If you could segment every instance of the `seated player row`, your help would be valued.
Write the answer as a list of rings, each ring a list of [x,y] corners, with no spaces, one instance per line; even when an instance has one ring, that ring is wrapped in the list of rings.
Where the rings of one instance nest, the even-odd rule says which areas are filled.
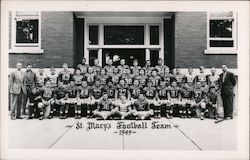
[[[44,86],[37,88],[33,86],[29,101],[29,114],[28,119],[35,117],[39,117],[40,121],[44,118],[51,118],[58,115],[61,119],[65,119],[71,114],[69,109],[74,108],[73,113],[77,119],[87,115],[87,118],[94,117],[100,117],[104,119],[115,117],[119,117],[122,119],[127,118],[131,119],[135,118],[140,119],[150,118],[152,116],[159,119],[162,115],[167,118],[171,118],[174,116],[179,116],[183,118],[199,117],[203,120],[210,112],[216,119],[217,117],[218,102],[219,96],[214,85],[211,85],[209,89],[200,82],[196,82],[196,85],[189,85],[188,81],[181,86],[178,86],[176,81],[171,82],[171,85],[167,86],[169,82],[162,80],[159,81],[159,85],[154,87],[152,80],[147,80],[145,86],[142,86],[139,79],[134,79],[132,85],[127,85],[124,79],[120,79],[117,85],[113,83],[112,79],[108,80],[106,85],[101,84],[100,80],[97,78],[92,86],[88,86],[88,81],[83,79],[80,85],[76,86],[75,81],[71,80],[67,85],[59,82],[58,87],[51,85],[51,80],[47,79]]]

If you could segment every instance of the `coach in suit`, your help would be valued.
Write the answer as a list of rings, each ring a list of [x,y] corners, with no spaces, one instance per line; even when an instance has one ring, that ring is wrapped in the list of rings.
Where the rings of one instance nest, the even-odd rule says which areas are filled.
[[[25,72],[24,73],[24,85],[26,90],[26,94],[24,98],[23,113],[21,114],[25,115],[27,113],[25,113],[27,102],[29,102],[29,99],[31,94],[31,90],[33,87],[37,87],[37,79],[36,74],[30,69],[32,68],[31,64],[28,64]]]
[[[229,72],[226,65],[222,65],[222,69],[223,73],[220,75],[221,85],[221,95],[223,103],[224,117],[226,119],[233,119],[233,109],[234,91],[234,87],[236,83],[235,75],[233,73]]]
[[[11,97],[11,119],[22,119],[21,116],[21,111],[23,104],[23,98],[26,91],[24,83],[24,74],[22,71],[22,65],[21,63],[17,63],[17,68],[15,71],[11,73],[10,78],[10,86],[9,86]]]

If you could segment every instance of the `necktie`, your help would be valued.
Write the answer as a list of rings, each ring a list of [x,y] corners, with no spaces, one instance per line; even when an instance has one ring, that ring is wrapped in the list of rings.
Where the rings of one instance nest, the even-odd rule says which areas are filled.
[[[228,72],[223,73],[223,82],[224,84],[226,74]]]

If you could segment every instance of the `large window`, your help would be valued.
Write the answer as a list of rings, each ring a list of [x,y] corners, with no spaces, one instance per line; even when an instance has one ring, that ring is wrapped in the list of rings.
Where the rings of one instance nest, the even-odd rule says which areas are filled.
[[[9,52],[18,53],[41,53],[44,51],[40,49],[41,44],[41,39],[40,41],[41,33],[40,16],[40,12],[36,11],[15,11],[17,12],[12,12],[12,24],[11,51]]]
[[[107,45],[143,45],[144,43],[144,26],[104,26],[104,44]]]
[[[236,16],[234,12],[212,12],[208,13],[208,49],[216,50],[217,49],[224,50],[228,51],[228,49],[236,49],[236,27],[235,22],[236,24]]]

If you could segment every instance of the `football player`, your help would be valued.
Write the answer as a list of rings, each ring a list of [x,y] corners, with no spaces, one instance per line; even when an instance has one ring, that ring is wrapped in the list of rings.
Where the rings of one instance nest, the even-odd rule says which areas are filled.
[[[151,75],[151,71],[154,70],[154,67],[151,66],[151,61],[149,60],[147,60],[145,66],[144,68],[143,66],[143,70],[145,70],[145,75],[150,76]]]
[[[47,77],[44,73],[44,68],[39,68],[39,70],[37,76],[37,86],[38,88],[42,88],[44,86],[45,82],[45,81]]]
[[[72,106],[74,107],[75,111],[75,118],[81,118],[81,107],[77,106],[77,100],[79,96],[78,95],[78,90],[80,90],[81,86],[76,85],[75,82],[77,81],[71,81],[69,86],[67,87],[66,96],[67,98],[65,102],[65,108],[62,109],[62,112],[65,112],[61,114],[64,114],[62,118],[64,119],[67,118],[69,110],[69,107]],[[78,70],[79,72],[81,71],[79,70]],[[80,76],[80,73],[79,74]]]
[[[78,64],[77,68],[80,69],[82,75],[85,75],[87,72],[89,66],[90,65],[86,64],[86,60],[87,59],[83,58],[81,64]]]
[[[117,67],[119,71],[120,75],[121,74],[125,73],[125,70],[130,67],[127,65],[126,66],[125,59],[121,59],[120,61],[120,65],[117,66],[119,67]]]
[[[178,87],[182,87],[182,85],[184,80],[184,76],[185,75],[181,74],[181,72],[179,68],[176,68],[176,72],[173,76],[173,77],[176,82]]]
[[[170,105],[168,95],[169,89],[170,88],[166,87],[166,82],[164,81],[160,81],[160,86],[157,87],[157,101],[159,102],[160,106],[157,111],[158,111],[157,114],[159,119],[161,116],[161,110],[162,110],[164,114],[165,112],[166,118],[167,116],[166,112],[168,105],[169,107],[169,103]]]
[[[114,86],[110,78],[107,82],[107,84],[108,85],[104,86],[105,93],[106,91],[108,95],[108,99],[112,99],[110,100],[114,101],[116,97],[117,92],[116,94],[117,91],[116,86]]]
[[[214,86],[216,91],[219,92],[220,86],[220,82],[219,84],[220,80],[219,74],[218,76],[216,73],[216,69],[213,67],[211,70],[211,75],[208,76],[208,87],[210,87]]]
[[[106,72],[107,77],[108,76],[112,76],[114,71],[115,66],[113,66],[113,62],[111,58],[110,60],[109,58],[108,63],[104,68]]]
[[[103,96],[99,102],[98,101],[97,109],[93,111],[93,114],[96,116],[100,117],[105,120],[112,116],[112,115],[117,112],[115,111],[113,106],[111,100],[108,99],[108,96],[106,92],[103,95]]]
[[[93,72],[93,68],[91,67],[88,68],[88,73],[86,73],[85,78],[89,86],[93,86],[95,81],[95,76],[97,75]]]
[[[48,118],[50,115],[52,110],[52,114],[53,112],[53,108],[51,111],[51,105],[54,105],[54,97],[55,99],[54,94],[54,89],[50,87],[50,80],[46,80],[48,81],[45,81],[45,86],[42,88],[40,94],[41,92],[41,102],[38,103],[38,109],[40,114],[39,115],[39,120],[43,120],[44,118]]]
[[[108,76],[107,77],[105,69],[101,69],[100,74],[101,75],[96,75],[96,79],[100,81],[101,85],[105,86],[107,82]]]
[[[58,77],[58,83],[62,83],[64,85],[68,85],[69,84],[72,77],[72,74],[68,68],[68,66],[65,62],[63,65],[63,70],[59,72]]]
[[[135,75],[134,78],[134,80],[138,80],[140,85],[143,87],[144,87],[146,86],[146,82],[148,77],[145,75],[145,71],[142,69],[140,69],[139,74],[140,75]]]
[[[219,103],[219,95],[216,91],[216,90],[215,86],[211,86],[208,93],[206,98],[206,102],[207,106],[206,106],[211,114],[210,118],[211,117],[215,117],[213,118],[217,120],[219,117],[218,111]]]
[[[133,61],[133,66],[130,67],[131,71],[132,69],[132,74],[135,75],[139,75],[139,72],[141,68],[142,67],[138,66],[138,61],[139,60],[135,59]]]
[[[173,118],[173,114],[174,108],[179,109],[180,99],[180,90],[178,86],[177,85],[176,81],[173,81],[171,85],[171,87],[169,87],[169,96],[170,104],[166,111],[166,117],[169,118]]]
[[[138,99],[139,96],[142,92],[142,87],[140,85],[138,80],[137,79],[135,80],[134,81],[132,86],[130,86],[130,90],[131,100],[133,102]]]
[[[113,105],[119,108],[119,110],[118,111],[114,110],[114,113],[119,115],[121,118],[123,120],[132,116],[133,114],[132,105],[133,103],[131,101],[127,100],[125,96],[121,96],[119,100],[118,101],[113,103]]]
[[[195,105],[196,107],[197,117],[200,117],[201,120],[203,120],[206,112],[208,111],[206,107],[205,99],[207,92],[205,88],[203,86],[202,88],[201,82],[196,82],[196,86],[194,90],[194,99],[196,104]]]
[[[92,65],[93,71],[97,76],[99,74],[101,70],[101,66],[99,65],[99,61],[100,60],[96,59],[94,61],[94,65],[93,67]]]
[[[188,83],[189,87],[194,87],[195,81],[196,76],[193,74],[193,69],[194,68],[190,67],[188,69],[188,73],[189,74],[185,75],[184,82],[187,83]]]
[[[158,65],[155,66],[155,70],[156,69],[158,74],[164,73],[164,71],[166,67],[163,62],[163,59],[159,58],[158,61]]]
[[[66,94],[67,90],[66,92],[66,86],[62,85],[59,85],[57,89],[55,91],[55,96],[56,96],[55,100],[55,104],[57,107],[58,109],[59,107],[59,118],[62,119],[66,118],[65,114],[66,115],[65,113],[66,109],[68,113],[68,109],[65,108],[66,98],[67,100]],[[54,113],[53,112],[50,114],[50,118],[52,118]],[[56,106],[51,107],[54,109],[52,110],[50,111],[54,111],[55,107]]]
[[[83,78],[83,74],[82,76],[81,73],[80,69],[76,69],[75,74],[72,78],[72,79],[74,83],[75,87],[79,89],[81,86],[82,81],[84,77]]]
[[[191,118],[192,116],[193,111],[193,107],[195,104],[193,100],[193,88],[188,85],[188,83],[185,83],[181,89],[180,87],[181,101],[181,105],[179,111],[180,117],[183,118]]]
[[[208,82],[208,78],[206,74],[205,75],[205,70],[204,66],[200,66],[199,70],[200,68],[200,72],[196,77],[196,85],[198,81],[199,83],[200,81],[201,86],[205,88],[206,89],[208,89],[207,82]]]
[[[118,68],[114,68],[113,73],[110,77],[111,77],[112,81],[113,84],[116,85],[119,83],[121,75],[120,76]]]
[[[119,97],[124,96],[127,98],[125,99],[130,99],[131,96],[129,90],[128,86],[126,85],[124,79],[121,79],[118,85],[117,86],[117,92],[116,99],[121,98]]]
[[[57,87],[58,79],[58,74],[57,76],[56,71],[54,67],[52,67],[50,68],[50,72],[47,76],[47,80],[48,78],[51,82],[51,87],[56,88]]]
[[[28,105],[28,115],[27,119],[31,119],[35,117],[37,115],[38,107],[38,103],[42,102],[41,100],[41,96],[39,91],[36,87],[32,87],[34,88],[31,88],[31,92]]]
[[[93,109],[94,111],[97,107],[97,105],[103,95],[104,89],[99,80],[96,80],[95,82],[95,86],[94,84],[91,88],[92,99],[91,97],[92,101],[92,104],[94,105],[91,105],[90,109],[89,107],[90,110],[86,112],[90,112],[91,116],[93,115],[92,112],[93,114]]]
[[[135,101],[133,107],[134,105],[133,112],[132,110],[134,117],[135,115],[136,119],[140,119],[143,120],[150,117],[152,114],[153,116],[153,110],[151,109],[150,108],[148,103],[146,99],[143,94],[140,94],[138,100]]]
[[[157,87],[159,84],[159,82],[161,79],[157,74],[156,70],[152,70],[152,74],[149,78],[148,76],[148,81],[151,81],[153,87]]]
[[[125,84],[129,86],[133,84],[133,81],[134,75],[130,73],[131,71],[128,67],[126,70],[125,68],[125,72],[121,77],[121,79],[124,79],[125,83]]]
[[[166,87],[169,87],[171,84],[173,77],[173,76],[170,72],[169,67],[167,67],[164,69],[164,73],[162,73],[159,75],[161,78],[161,80],[166,82],[166,85],[165,83]]]
[[[147,101],[149,104],[150,109],[153,109],[155,118],[156,118],[160,117],[158,116],[159,112],[159,105],[156,100],[157,94],[156,88],[152,86],[152,82],[150,81],[147,82],[147,87],[144,88],[143,91],[145,94],[145,98],[146,96]]]
[[[90,103],[92,102],[90,98],[91,98],[91,87],[89,86],[88,85],[86,80],[84,80],[83,82],[82,80],[82,85],[79,91],[78,90],[79,98],[80,98],[79,100],[77,96],[77,105],[75,109],[75,118],[78,118],[80,113],[78,112],[79,108],[83,108],[84,112],[85,110],[84,114],[85,112],[88,119],[91,115],[91,109],[93,104]]]

